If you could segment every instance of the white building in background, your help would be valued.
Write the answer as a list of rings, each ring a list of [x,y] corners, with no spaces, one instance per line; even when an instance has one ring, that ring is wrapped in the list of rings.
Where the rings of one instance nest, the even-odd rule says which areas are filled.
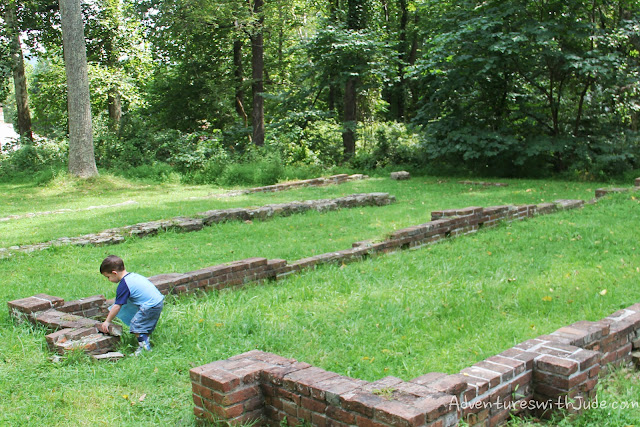
[[[0,151],[3,146],[13,140],[18,139],[18,134],[14,131],[12,123],[6,123],[4,115],[3,108],[0,104]]]

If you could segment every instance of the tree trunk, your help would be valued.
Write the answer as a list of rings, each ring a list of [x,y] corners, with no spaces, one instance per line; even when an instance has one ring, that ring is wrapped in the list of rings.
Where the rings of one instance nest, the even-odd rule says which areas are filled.
[[[6,4],[5,9],[5,16],[6,28],[10,41],[10,51],[15,93],[17,113],[17,122],[18,134],[23,138],[33,141],[31,125],[31,119],[28,101],[27,85],[24,66],[24,60],[21,48],[17,18],[16,7],[13,0],[9,0]]]
[[[111,128],[114,132],[118,132],[122,116],[122,99],[121,95],[119,91],[116,87],[110,89],[108,97],[108,109],[110,121]]]
[[[243,99],[244,101],[244,74],[242,58],[242,49],[243,43],[239,40],[234,40],[233,47],[233,51],[234,57],[233,61],[234,65],[235,89],[235,109],[238,114],[243,120],[245,128],[248,126],[248,118],[244,108]],[[252,139],[250,135],[248,139]]]
[[[344,119],[342,135],[343,141],[344,155],[345,159],[349,159],[355,154],[356,130],[357,96],[357,92],[356,88],[357,84],[357,77],[350,77],[347,81],[345,86],[344,101]]]
[[[69,126],[69,172],[79,177],[86,178],[98,175],[95,160],[92,131],[92,123],[86,50],[80,0],[59,0],[63,41],[64,58],[67,81],[67,87]]]
[[[264,88],[264,54],[262,26],[265,19],[262,14],[263,0],[254,0],[253,13],[259,16],[256,28],[251,37],[252,51],[252,90],[253,104],[252,113],[253,141],[255,145],[260,146],[264,145],[265,132],[264,113],[264,100],[263,96]]]

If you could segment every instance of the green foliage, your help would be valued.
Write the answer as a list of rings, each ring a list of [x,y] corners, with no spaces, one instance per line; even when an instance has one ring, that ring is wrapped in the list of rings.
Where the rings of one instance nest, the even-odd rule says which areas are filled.
[[[165,163],[159,162],[154,162],[154,163],[136,166],[131,167],[123,170],[121,174],[124,178],[135,179],[159,183],[170,182],[174,182],[179,179],[179,177],[171,166]]]
[[[8,39],[4,38],[2,33],[0,30],[0,104],[3,104],[9,95],[10,91],[10,87],[11,65],[9,59],[10,59]]]
[[[360,133],[361,137],[360,144],[355,156],[350,162],[355,169],[367,171],[399,165],[412,165],[417,166],[421,165],[419,153],[421,149],[419,138],[405,124],[390,122],[381,122],[367,125],[362,127]]]
[[[475,2],[461,2],[451,7],[429,3],[424,6],[438,11],[426,27],[427,54],[418,61],[411,76],[420,84],[422,96],[416,122],[422,126],[428,158],[467,164],[477,170],[488,168],[503,174],[523,174],[535,167],[547,171],[564,171],[589,167],[589,172],[602,173],[636,165],[637,146],[621,134],[621,129],[638,114],[633,112],[636,96],[619,96],[637,91],[637,58],[628,53],[634,42],[633,32],[637,25],[638,8],[630,5],[628,10],[602,5],[595,14],[591,2],[577,1],[539,4],[494,0],[479,5]]]
[[[29,77],[29,100],[32,113],[32,125],[35,133],[50,138],[61,138],[67,136],[67,122],[68,118],[66,76],[62,57],[52,57],[51,59],[38,61]]]
[[[31,176],[36,172],[42,172],[44,178],[52,173],[51,171],[63,167],[67,160],[68,148],[68,144],[65,140],[59,141],[44,139],[36,139],[33,143],[29,141],[21,140],[14,146],[7,144],[0,153],[0,177],[5,178],[20,176],[21,175],[26,177]]]

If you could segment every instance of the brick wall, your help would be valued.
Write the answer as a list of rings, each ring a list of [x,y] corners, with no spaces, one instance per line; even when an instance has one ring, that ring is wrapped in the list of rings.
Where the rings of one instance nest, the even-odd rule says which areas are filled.
[[[349,263],[374,255],[427,245],[444,239],[474,232],[483,227],[491,227],[502,221],[521,220],[542,213],[550,213],[557,209],[568,209],[582,206],[582,201],[561,200],[553,204],[516,206],[476,207],[432,212],[433,221],[393,232],[381,241],[354,242],[351,248],[307,257],[290,263],[282,259],[251,258],[213,266],[185,273],[166,273],[149,278],[163,294],[188,294],[241,287],[249,283],[281,279],[289,275],[326,263]],[[61,298],[40,294],[35,296],[14,301],[8,303],[10,313],[14,318],[25,319],[43,326],[52,332],[46,339],[52,350],[62,354],[70,350],[83,349],[88,353],[96,355],[111,352],[116,346],[122,329],[116,327],[111,336],[106,336],[97,330],[96,326],[105,316],[113,300],[107,300],[102,296],[93,296],[74,301],[66,302]],[[322,201],[314,201],[313,206],[318,207],[317,202],[321,202],[330,209],[352,206],[371,205],[384,205],[393,202],[394,198],[385,193],[369,193]],[[285,205],[293,213],[302,206],[313,204],[305,202],[292,202]]]
[[[640,347],[640,304],[636,304],[597,322],[582,321],[559,329],[551,334],[526,341],[464,369],[456,374],[428,373],[409,381],[389,376],[373,382],[346,377],[291,359],[255,350],[220,361],[216,361],[190,370],[195,415],[213,422],[225,422],[233,426],[255,421],[257,425],[279,425],[284,419],[291,426],[306,423],[319,426],[416,426],[442,427],[458,425],[462,420],[471,426],[495,426],[505,423],[512,414],[531,414],[543,417],[560,409],[578,413],[595,397],[598,374],[610,363],[615,365],[630,362],[632,349]]]

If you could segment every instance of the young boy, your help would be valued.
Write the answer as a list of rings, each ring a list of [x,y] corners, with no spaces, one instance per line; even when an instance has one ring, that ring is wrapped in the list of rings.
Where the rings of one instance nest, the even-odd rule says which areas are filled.
[[[136,273],[130,273],[126,271],[123,260],[117,256],[111,255],[104,259],[100,267],[100,273],[113,283],[118,283],[115,302],[110,308],[107,318],[100,327],[102,332],[107,333],[111,321],[117,316],[130,327],[130,332],[136,335],[139,346],[133,355],[138,356],[144,351],[152,351],[149,337],[155,328],[162,310],[164,297],[148,279]]]

